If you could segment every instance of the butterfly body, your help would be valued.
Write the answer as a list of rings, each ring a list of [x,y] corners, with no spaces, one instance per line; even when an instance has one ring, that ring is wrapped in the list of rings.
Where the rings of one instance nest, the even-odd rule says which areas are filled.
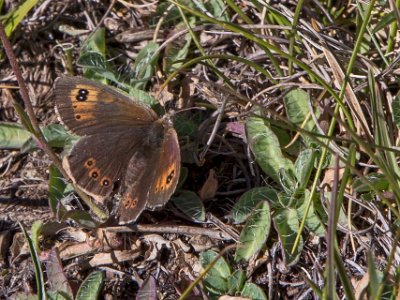
[[[63,164],[75,184],[99,202],[103,203],[112,193],[120,192],[122,196],[117,212],[117,216],[120,224],[134,222],[144,209],[154,209],[164,205],[169,199],[177,186],[180,170],[180,153],[177,135],[168,116],[161,118],[148,106],[110,87],[80,77],[65,77],[57,79],[55,89],[56,108],[62,122],[74,133],[81,137],[64,160]]]

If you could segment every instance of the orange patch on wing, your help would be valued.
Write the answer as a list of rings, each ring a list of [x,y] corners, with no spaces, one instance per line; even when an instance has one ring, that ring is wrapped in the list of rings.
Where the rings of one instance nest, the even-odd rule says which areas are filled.
[[[137,198],[133,198],[132,196],[128,195],[126,195],[122,201],[124,202],[122,203],[126,210],[127,209],[136,207],[138,202]]]
[[[171,164],[168,168],[161,173],[156,180],[155,189],[156,192],[162,192],[170,187],[173,182],[174,182],[175,176],[177,176],[177,171],[176,164]]]
[[[90,112],[87,112],[83,113],[77,113],[74,115],[76,120],[78,121],[82,121],[87,120],[94,119],[94,113]]]

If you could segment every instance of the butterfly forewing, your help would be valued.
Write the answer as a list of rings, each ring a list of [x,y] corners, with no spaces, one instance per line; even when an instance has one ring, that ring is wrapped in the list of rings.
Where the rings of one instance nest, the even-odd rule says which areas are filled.
[[[130,127],[144,126],[150,124],[159,118],[152,109],[145,104],[141,102],[133,100],[125,94],[107,86],[83,78],[71,77],[64,77],[57,79],[55,86],[55,91],[56,107],[59,115],[64,124],[73,132],[79,135],[88,135],[114,131],[117,133],[121,130],[125,130]]]

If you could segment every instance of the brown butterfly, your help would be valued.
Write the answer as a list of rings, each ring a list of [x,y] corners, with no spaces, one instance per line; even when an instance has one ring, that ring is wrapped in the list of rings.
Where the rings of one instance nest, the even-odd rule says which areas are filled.
[[[144,209],[153,210],[164,205],[175,191],[180,176],[180,150],[177,135],[171,120],[168,115],[161,118],[148,106],[111,87],[107,86],[79,77],[63,77],[56,80],[54,92],[57,110],[61,120],[68,129],[81,137],[73,147],[63,163],[73,182],[85,192],[96,200],[102,202],[117,190],[121,193],[121,201],[116,213],[120,224],[124,224],[136,221],[138,217]]]

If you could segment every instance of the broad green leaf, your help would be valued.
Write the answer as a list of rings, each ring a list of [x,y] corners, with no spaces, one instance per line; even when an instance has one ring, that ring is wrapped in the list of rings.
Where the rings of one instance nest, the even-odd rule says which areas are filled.
[[[304,148],[304,144],[302,140],[300,139],[296,139],[293,143],[293,136],[289,134],[290,133],[286,130],[282,128],[271,125],[271,129],[275,134],[278,139],[280,145],[284,146],[285,147],[281,150],[285,153],[286,153],[291,156],[296,157],[299,155],[300,151]]]
[[[25,129],[21,125],[14,123],[10,123],[0,122],[0,149],[21,149],[22,145],[31,137],[31,133]]]
[[[248,220],[240,235],[239,239],[240,243],[236,249],[235,260],[237,262],[244,260],[248,261],[252,256],[258,253],[265,244],[268,237],[270,231],[271,221],[271,215],[269,206],[267,201],[263,201],[258,204],[256,208]]]
[[[88,276],[81,285],[78,291],[76,298],[76,300],[97,300],[98,296],[99,296],[104,276],[102,272],[98,271],[95,271],[88,275]]]
[[[86,77],[104,84],[107,84],[106,79],[121,84],[118,79],[118,77],[114,71],[109,65],[101,54],[96,52],[88,52],[81,54],[76,64],[84,69],[85,78]]]
[[[73,297],[70,297],[65,293],[61,291],[49,291],[47,292],[48,300],[73,300]]]
[[[304,91],[300,89],[296,89],[291,91],[283,98],[285,107],[287,114],[288,119],[296,125],[310,132],[314,130],[315,124],[311,116],[310,110],[308,104],[308,94]],[[308,136],[301,134],[306,143],[309,145],[313,142]]]
[[[63,206],[61,202],[61,200],[64,196],[65,188],[66,190],[67,185],[66,181],[60,171],[52,164],[50,167],[49,182],[49,204],[50,208],[54,215],[61,209],[58,208],[62,207],[65,213],[66,211]]]
[[[83,53],[90,52],[96,52],[100,54],[104,57],[106,56],[106,47],[105,30],[106,29],[102,28],[100,29],[99,29],[87,39],[85,43],[82,47],[82,51]]]
[[[192,36],[190,32],[175,39],[170,43],[166,46],[165,53],[163,63],[163,68],[166,73],[170,73],[178,69],[182,66],[183,62],[182,60],[186,59],[189,52],[190,46],[192,42]],[[173,34],[182,30],[186,29],[186,23],[182,22],[177,24],[175,28],[172,33]],[[195,17],[188,17],[189,26],[192,28],[195,26]]]
[[[246,280],[246,273],[242,270],[237,270],[229,277],[228,282],[228,288],[229,286],[228,294],[230,294],[230,295],[239,293],[241,291]]]
[[[326,233],[323,224],[318,216],[318,215],[314,208],[314,201],[312,201],[309,210],[308,215],[306,219],[306,227],[312,232],[316,235],[320,237],[324,237]],[[302,203],[299,205],[297,205],[297,212],[299,217],[298,218],[302,220],[305,214],[308,200],[310,193],[308,190],[306,190],[303,198],[299,199],[298,199],[297,203]]]
[[[372,187],[373,187],[378,190],[381,191],[387,190],[389,188],[389,184],[387,178],[384,174],[380,173],[372,173],[365,175],[363,178],[367,180],[369,184],[364,183],[361,179],[357,178],[355,179],[353,184],[352,186],[355,192],[360,193],[364,193],[373,191]]]
[[[141,49],[136,58],[135,62],[133,66],[132,75],[131,85],[135,88],[140,90],[144,90],[147,84],[150,80],[153,75],[159,56],[157,52],[159,45],[154,42],[149,42],[145,47]]]
[[[257,162],[263,171],[278,183],[279,183],[279,170],[282,168],[289,172],[294,172],[294,166],[291,161],[283,156],[277,137],[264,119],[260,117],[252,116],[247,119],[246,126],[249,144]]]
[[[66,145],[70,145],[74,141],[78,139],[78,137],[70,134],[63,125],[59,124],[51,124],[42,129],[42,132],[46,140],[51,147],[58,148],[65,148]],[[31,151],[37,148],[37,144],[34,138],[31,138],[25,142],[21,149],[21,153],[26,153]]]
[[[83,67],[83,72],[85,77],[106,84],[106,79],[110,80],[114,82],[118,82],[118,77],[106,60],[106,50],[105,29],[103,28],[98,30],[88,38],[85,43],[81,48],[80,55],[76,65]]]
[[[8,38],[11,34],[19,24],[30,11],[38,2],[38,0],[26,0],[15,10],[10,14],[3,24],[5,24],[5,28],[4,29],[6,33],[6,34]]]
[[[87,229],[92,229],[96,228],[100,225],[97,221],[93,219],[89,212],[81,210],[72,210],[65,213],[60,219],[61,223],[69,218],[77,223],[81,226]]]
[[[184,190],[177,193],[172,198],[172,202],[186,215],[194,220],[202,222],[205,220],[205,209],[203,204],[201,200],[197,194],[191,191]]]
[[[195,138],[197,137],[198,133],[199,124],[191,117],[189,118],[182,114],[175,116],[174,125],[175,128],[179,136],[187,136]]]
[[[273,217],[274,223],[280,239],[282,244],[283,255],[285,260],[286,265],[289,266],[296,264],[298,260],[302,250],[303,246],[303,240],[302,237],[294,253],[292,255],[292,250],[297,234],[299,230],[299,220],[296,209],[287,208],[277,209]]]
[[[255,208],[258,204],[260,202],[264,200],[271,201],[274,203],[278,203],[279,202],[277,193],[274,189],[266,187],[256,187],[246,192],[242,195],[238,201],[234,206],[232,210],[232,215],[234,224],[238,224],[244,222]]]
[[[299,185],[295,176],[293,173],[294,172],[288,172],[286,169],[282,168],[278,171],[279,181],[284,191],[289,195],[291,195],[298,189]]]
[[[228,290],[228,281],[231,274],[231,270],[229,266],[223,257],[220,257],[215,263],[213,267],[209,271],[206,276],[204,280],[204,285],[206,289],[215,294],[225,294]],[[211,250],[201,253],[200,260],[201,266],[205,269],[212,263],[213,263],[219,254]]]
[[[213,15],[215,19],[226,22],[229,22],[230,20],[228,13],[230,11],[226,9],[226,7],[225,2],[221,0],[212,0],[208,1],[205,1],[204,5],[207,10],[208,11]]]
[[[246,283],[241,293],[241,296],[244,297],[248,298],[252,300],[268,300],[268,299],[264,292],[260,287],[253,283]]]
[[[141,102],[143,102],[149,105],[150,106],[157,104],[157,100],[146,92],[142,90],[140,90],[133,88],[129,88],[129,95],[133,96],[136,99]]]
[[[314,168],[314,164],[316,159],[317,154],[315,149],[306,149],[302,151],[301,151],[300,155],[297,158],[295,164],[295,174],[299,183],[299,188],[306,188],[312,172]]]

